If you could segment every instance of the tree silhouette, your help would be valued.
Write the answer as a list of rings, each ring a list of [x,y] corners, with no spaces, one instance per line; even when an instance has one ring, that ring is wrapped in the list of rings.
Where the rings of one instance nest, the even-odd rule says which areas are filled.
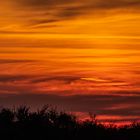
[[[17,110],[6,108],[1,108],[0,113],[0,138],[3,140],[27,140],[31,139],[36,140],[50,140],[55,139],[66,140],[76,140],[78,139],[83,140],[87,139],[92,140],[101,140],[105,139],[110,140],[134,140],[132,139],[139,140],[140,138],[140,123],[136,122],[132,122],[132,124],[121,127],[117,127],[114,125],[106,126],[102,124],[100,124],[96,118],[96,115],[95,115],[91,113],[89,114],[90,118],[90,120],[86,120],[82,122],[77,120],[79,119],[75,116],[75,115],[64,112],[58,112],[56,108],[53,108],[47,105],[36,111],[30,111],[30,108],[26,106],[21,106],[16,109]]]
[[[17,120],[21,122],[27,121],[29,117],[29,112],[30,108],[26,106],[19,106],[21,107],[17,108],[16,115]]]

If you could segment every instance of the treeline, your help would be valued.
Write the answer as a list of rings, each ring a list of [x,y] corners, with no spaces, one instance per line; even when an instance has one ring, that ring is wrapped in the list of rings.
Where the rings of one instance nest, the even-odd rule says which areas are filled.
[[[36,111],[30,111],[30,108],[25,106],[20,106],[20,107],[12,109],[6,108],[1,108],[0,111],[0,140],[105,140],[103,139],[110,140],[140,140],[140,124],[138,123],[133,123],[130,125],[124,126],[119,128],[114,125],[108,126],[98,123],[95,116],[93,115],[90,120],[87,120],[82,122],[78,121],[76,116],[69,114],[65,112],[59,112],[55,109],[48,106],[45,106],[40,109]]]

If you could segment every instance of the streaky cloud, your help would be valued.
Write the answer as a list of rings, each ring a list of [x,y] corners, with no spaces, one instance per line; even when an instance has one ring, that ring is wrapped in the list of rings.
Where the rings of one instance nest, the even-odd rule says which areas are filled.
[[[23,92],[23,93],[17,95],[15,94],[0,94],[0,105],[7,106],[12,106],[16,105],[17,106],[21,104],[25,104],[30,106],[34,108],[38,108],[43,105],[46,104],[48,104],[56,106],[60,109],[68,110],[74,112],[82,112],[86,113],[91,112],[95,113],[98,115],[105,115],[124,116],[138,116],[140,115],[138,110],[140,109],[139,103],[140,99],[140,95],[139,97],[132,96],[134,97],[128,97],[130,96],[124,97],[110,95],[106,96],[102,95],[82,95],[64,96],[47,94],[37,94],[32,93],[32,91],[28,93],[24,91]],[[121,105],[122,107],[119,109],[110,109],[110,107],[117,107]],[[129,104],[129,105],[127,108],[126,105]],[[125,100],[125,104],[124,102]]]
[[[14,60],[10,59],[0,59],[0,64],[4,64],[15,63],[23,63],[34,62],[38,62],[35,60],[22,60],[12,59]],[[10,53],[11,53],[11,52],[10,51]]]
[[[19,1],[14,2],[22,8],[20,9],[26,9],[26,8],[30,9],[29,12],[35,12],[33,13],[41,12],[40,17],[43,17],[43,19],[39,18],[30,20],[30,24],[49,24],[65,20],[72,19],[81,15],[86,15],[90,13],[88,12],[93,12],[97,14],[98,14],[100,10],[119,9],[126,9],[131,8],[131,9],[139,11],[140,1],[138,0],[104,0],[106,1],[98,0],[71,0],[67,1],[63,0],[56,1],[58,0],[17,0]],[[44,21],[44,16],[47,19],[45,20]],[[33,16],[35,16],[34,13]],[[45,14],[46,12],[46,16]]]

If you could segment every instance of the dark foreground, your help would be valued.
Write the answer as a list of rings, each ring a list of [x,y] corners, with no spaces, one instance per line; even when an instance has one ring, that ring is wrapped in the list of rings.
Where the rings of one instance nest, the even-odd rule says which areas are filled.
[[[64,112],[58,112],[54,109],[50,108],[46,106],[39,110],[35,112],[30,112],[28,107],[23,106],[16,109],[12,109],[2,108],[0,111],[0,139],[3,140],[57,140],[109,140],[140,140],[140,124],[136,123],[134,123],[128,126],[126,126],[119,128],[113,126],[109,126],[107,127],[103,125],[97,123],[96,119],[91,117],[90,121],[79,122],[75,116]]]

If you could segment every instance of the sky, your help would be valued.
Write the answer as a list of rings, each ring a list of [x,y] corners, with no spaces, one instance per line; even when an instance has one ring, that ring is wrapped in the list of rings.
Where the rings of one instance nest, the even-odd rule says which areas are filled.
[[[58,106],[58,108],[76,113],[81,118],[86,118],[89,112],[95,113],[101,121],[115,121],[122,122],[130,120],[136,120],[140,118],[140,47],[140,0],[54,0],[5,0],[0,2],[0,81],[0,106],[12,106],[21,104],[25,104],[29,105],[33,108],[37,108],[44,104],[50,104]]]

